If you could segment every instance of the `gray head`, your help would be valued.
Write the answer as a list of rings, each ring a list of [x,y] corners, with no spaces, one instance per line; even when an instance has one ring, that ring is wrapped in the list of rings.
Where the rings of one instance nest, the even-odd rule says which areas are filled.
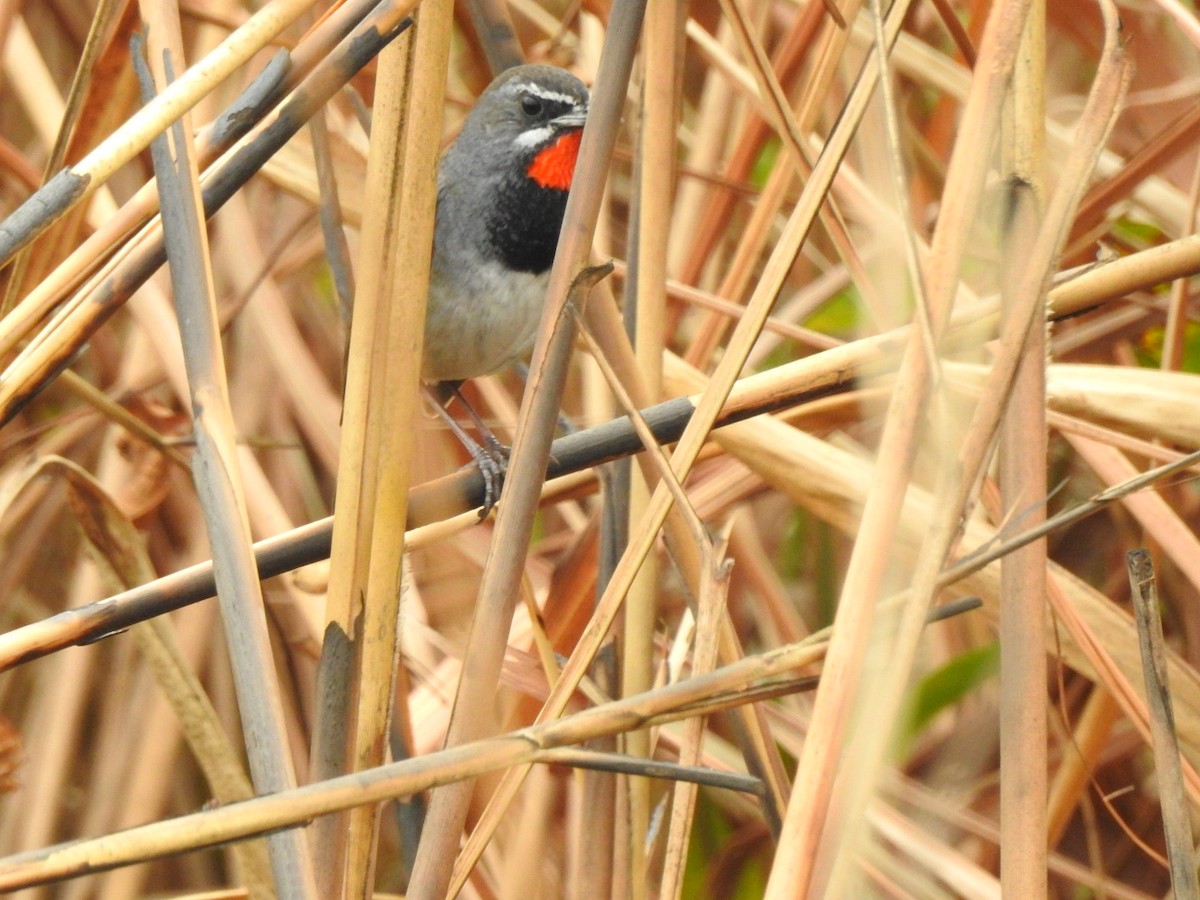
[[[560,136],[580,130],[586,118],[589,95],[584,83],[566,70],[546,65],[534,64],[510,68],[497,77],[480,96],[465,121],[458,137],[445,156],[442,169],[459,170],[460,175],[500,174],[503,161],[518,161],[524,173],[539,153],[553,146]]]
[[[504,71],[481,95],[465,121],[459,135],[443,156],[439,176],[439,204],[434,265],[442,268],[461,263],[464,251],[499,261],[516,272],[544,273],[552,262],[587,112],[588,92],[584,84],[568,71],[545,65],[525,65]]]

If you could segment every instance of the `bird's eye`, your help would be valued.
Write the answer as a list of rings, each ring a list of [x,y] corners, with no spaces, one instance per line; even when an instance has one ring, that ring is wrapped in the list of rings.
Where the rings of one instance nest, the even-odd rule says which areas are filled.
[[[522,96],[520,101],[522,110],[527,116],[532,117],[540,115],[543,110],[543,105],[541,100],[534,96],[527,94]]]

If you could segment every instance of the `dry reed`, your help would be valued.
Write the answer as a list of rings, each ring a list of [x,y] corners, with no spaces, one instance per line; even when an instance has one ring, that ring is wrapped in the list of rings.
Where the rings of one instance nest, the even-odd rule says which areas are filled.
[[[397,36],[413,1],[309,3],[46,2],[0,5],[0,554],[0,890],[34,898],[387,896],[544,897],[1155,897],[1196,884],[1191,821],[1200,802],[1200,496],[1190,475],[1200,450],[1200,335],[1190,298],[1200,259],[1196,17],[1179,3],[784,0],[422,2],[416,30]],[[461,450],[416,399],[416,347],[431,226],[433,160],[493,71],[520,56],[570,67],[592,85],[596,105],[527,397],[517,372],[498,373],[467,388],[499,434],[516,437],[506,504],[481,523]],[[142,592],[153,604],[87,606],[213,558],[221,606],[175,578]],[[1125,555],[1146,547],[1139,584],[1161,618],[1140,651]],[[249,545],[332,515],[332,521],[276,543],[259,602]],[[129,38],[149,22],[154,99],[142,105]],[[558,409],[579,428],[627,420],[550,446]],[[196,142],[156,193],[168,143]],[[979,601],[942,619],[929,614],[963,596]]]

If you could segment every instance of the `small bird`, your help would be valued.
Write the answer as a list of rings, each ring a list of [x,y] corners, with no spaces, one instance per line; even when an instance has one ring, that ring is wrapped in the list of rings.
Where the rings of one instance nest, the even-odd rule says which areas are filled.
[[[494,373],[528,354],[538,326],[588,108],[589,95],[585,84],[566,70],[546,65],[524,65],[504,71],[482,93],[440,163],[434,244],[424,337],[422,379],[435,384],[438,407],[461,440],[465,435],[445,412],[445,402],[457,395],[462,380]],[[463,402],[492,451],[467,444],[483,473],[489,495],[485,502],[485,512],[495,501],[504,450],[465,401]]]

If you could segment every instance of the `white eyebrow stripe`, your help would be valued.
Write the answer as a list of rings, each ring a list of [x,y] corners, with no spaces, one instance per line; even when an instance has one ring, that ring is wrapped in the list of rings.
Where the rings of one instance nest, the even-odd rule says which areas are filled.
[[[513,145],[522,148],[526,148],[539,145],[550,138],[556,133],[556,129],[550,125],[545,125],[540,127],[521,132],[513,141]]]
[[[559,102],[572,107],[580,105],[579,98],[566,94],[546,89],[539,85],[529,82],[521,82],[520,88],[542,99]]]

